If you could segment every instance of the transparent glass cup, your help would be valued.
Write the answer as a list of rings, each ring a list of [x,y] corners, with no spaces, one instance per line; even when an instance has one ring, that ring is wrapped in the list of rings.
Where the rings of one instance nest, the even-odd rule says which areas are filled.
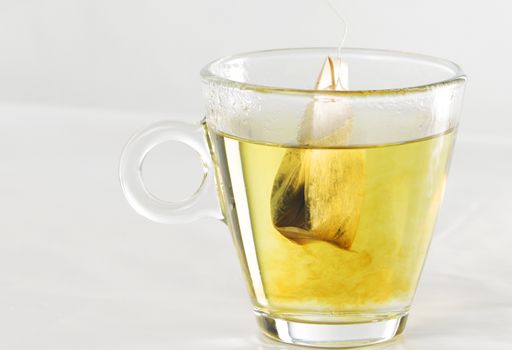
[[[403,331],[428,248],[442,197],[459,118],[466,78],[457,64],[441,59],[422,55],[380,50],[320,48],[263,51],[226,57],[209,64],[201,72],[207,113],[199,124],[165,121],[151,126],[135,135],[125,147],[120,163],[120,179],[126,198],[136,211],[154,221],[166,223],[186,222],[207,216],[223,220],[229,227],[238,253],[259,326],[266,336],[288,343],[324,347],[344,347],[368,345],[391,339]],[[204,177],[196,192],[189,198],[176,202],[162,201],[147,190],[142,180],[141,169],[145,157],[152,148],[167,141],[182,142],[198,152],[203,164]],[[349,88],[342,91],[315,89],[315,83],[326,56],[341,57]]]

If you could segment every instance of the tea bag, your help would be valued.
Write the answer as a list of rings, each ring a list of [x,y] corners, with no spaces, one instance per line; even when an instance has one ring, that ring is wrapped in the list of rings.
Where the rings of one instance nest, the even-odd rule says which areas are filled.
[[[334,148],[348,143],[352,127],[350,105],[341,98],[317,97],[307,106],[299,132],[298,139],[301,144],[313,147],[288,150],[282,160],[274,181],[271,198],[271,213],[273,225],[282,235],[300,244],[304,244],[313,241],[325,241],[344,249],[350,249],[358,227],[363,197],[364,165],[364,152],[357,149],[338,149]],[[346,65],[338,59],[328,57],[323,66],[316,85],[316,89],[341,90],[346,88],[348,80]]]

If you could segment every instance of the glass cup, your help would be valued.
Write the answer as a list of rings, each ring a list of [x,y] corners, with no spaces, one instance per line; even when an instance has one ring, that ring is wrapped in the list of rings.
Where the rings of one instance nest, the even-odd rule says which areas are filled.
[[[346,347],[367,345],[391,339],[403,331],[429,245],[442,197],[459,118],[466,78],[457,64],[441,59],[422,55],[380,50],[319,48],[262,51],[228,57],[210,63],[201,72],[207,113],[198,125],[166,120],[139,132],[126,145],[121,159],[120,178],[125,196],[136,211],[154,221],[166,223],[184,222],[207,216],[223,220],[229,227],[242,267],[258,324],[265,335],[287,343],[324,347]],[[202,161],[204,177],[196,192],[184,201],[170,202],[157,198],[146,189],[140,174],[144,158],[152,148],[167,141],[180,141],[197,151]],[[327,56],[340,59],[345,90],[326,90],[314,87]]]

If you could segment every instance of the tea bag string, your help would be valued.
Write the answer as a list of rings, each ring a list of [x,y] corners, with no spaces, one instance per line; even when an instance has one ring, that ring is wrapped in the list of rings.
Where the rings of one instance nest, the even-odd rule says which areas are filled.
[[[333,0],[327,0],[328,5],[334,13],[339,20],[342,25],[342,37],[340,42],[338,46],[337,54],[338,62],[339,67],[338,68],[341,73],[342,71],[341,50],[345,42],[347,36],[348,30],[348,24],[338,7],[333,3]],[[343,82],[342,82],[339,74],[338,73],[336,84],[333,86],[340,86],[344,89],[348,89],[348,86],[344,86]]]

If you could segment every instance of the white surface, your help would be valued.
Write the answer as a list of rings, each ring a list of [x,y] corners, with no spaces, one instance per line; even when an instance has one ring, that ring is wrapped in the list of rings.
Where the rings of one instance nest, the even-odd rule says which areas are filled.
[[[124,200],[117,179],[117,162],[123,144],[134,130],[163,116],[126,114],[95,110],[32,108],[5,105],[0,107],[0,157],[2,161],[0,189],[0,210],[2,214],[0,237],[0,348],[7,349],[288,349],[288,347],[262,339],[258,334],[231,239],[226,227],[218,221],[206,220],[187,225],[169,226],[154,224],[135,214]],[[456,149],[446,199],[437,232],[405,335],[386,349],[509,349],[512,344],[512,260],[510,254],[512,239],[510,220],[512,189],[511,141],[501,139],[483,140],[462,134]],[[179,182],[192,188],[194,178],[176,169],[174,174]],[[182,158],[186,169],[193,169],[195,158]],[[150,180],[161,185],[167,183],[167,176]]]
[[[198,72],[209,60],[240,52],[272,48],[307,46],[337,46],[342,36],[341,27],[325,0],[214,0],[156,0],[144,1],[122,0],[0,0],[0,101],[14,101],[22,103],[58,104],[171,113],[180,118],[199,119],[203,111]],[[506,117],[504,107],[509,94],[512,41],[508,39],[512,30],[511,1],[495,0],[478,1],[452,0],[411,1],[407,0],[332,0],[338,3],[349,25],[346,46],[379,48],[418,52],[443,57],[459,63],[470,77],[465,105],[464,128],[488,133],[501,131],[500,120]]]
[[[123,198],[117,180],[117,162],[123,145],[133,132],[151,122],[171,116],[196,121],[203,112],[197,71],[210,59],[242,51],[280,47],[337,45],[340,35],[328,9],[321,1],[266,0],[256,1],[224,0],[211,1],[31,0],[0,0],[0,131],[0,349],[146,349],[285,349],[289,347],[259,338],[228,231],[220,222],[205,220],[190,225],[168,226],[151,223],[133,212]],[[399,342],[381,347],[394,350],[453,349],[510,349],[512,345],[512,229],[510,223],[512,207],[511,123],[509,102],[510,66],[512,54],[510,2],[498,0],[479,1],[379,1],[340,1],[350,26],[346,46],[386,48],[421,52],[458,61],[470,77],[460,134],[440,222],[406,332]],[[172,166],[162,162],[162,177],[153,177],[156,189],[165,189]],[[193,176],[173,171],[182,187],[193,186]],[[197,169],[193,157],[183,157],[187,171]]]

